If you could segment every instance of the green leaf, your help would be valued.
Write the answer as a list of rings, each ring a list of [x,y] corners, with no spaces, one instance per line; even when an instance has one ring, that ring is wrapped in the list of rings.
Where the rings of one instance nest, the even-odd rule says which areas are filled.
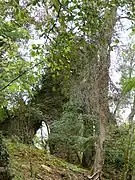
[[[74,18],[74,16],[68,16],[68,21],[72,21]]]
[[[115,41],[115,44],[118,44],[119,42],[119,40],[117,38]]]
[[[52,88],[53,93],[54,92],[56,91],[56,87],[54,85]]]
[[[19,90],[19,86],[15,83],[12,84],[12,85],[7,88],[12,92],[16,92],[14,91]]]
[[[135,51],[135,43],[132,47]]]
[[[36,56],[36,52],[35,51],[31,51],[30,53],[32,57],[35,57]]]
[[[125,81],[124,83],[123,90],[124,95],[125,94],[129,92],[130,92],[130,91],[135,89],[135,77],[131,78]]]
[[[58,14],[59,11],[59,1],[53,0],[52,1],[54,6],[56,11],[57,11]]]

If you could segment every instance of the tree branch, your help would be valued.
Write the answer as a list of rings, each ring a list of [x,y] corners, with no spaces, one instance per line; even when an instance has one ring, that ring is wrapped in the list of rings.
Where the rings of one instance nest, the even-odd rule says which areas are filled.
[[[26,73],[31,70],[35,67],[38,66],[38,65],[43,63],[45,61],[42,61],[34,65],[30,68],[26,70],[21,73],[16,77],[13,79],[6,85],[0,89],[0,91],[2,91],[12,84],[12,83],[18,79]]]

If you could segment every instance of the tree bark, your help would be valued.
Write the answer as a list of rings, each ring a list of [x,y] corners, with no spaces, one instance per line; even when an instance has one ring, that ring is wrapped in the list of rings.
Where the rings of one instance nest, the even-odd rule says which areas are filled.
[[[101,173],[102,171],[103,166],[104,162],[103,151],[103,146],[105,141],[106,133],[106,127],[109,115],[108,93],[109,81],[109,77],[110,57],[110,45],[116,22],[117,7],[113,7],[113,9],[111,8],[110,10],[106,9],[104,17],[105,17],[105,22],[103,28],[102,32],[101,30],[101,35],[102,35],[99,39],[101,42],[99,48],[99,54],[98,65],[99,69],[97,81],[97,100],[98,98],[97,105],[97,111],[99,115],[99,136],[97,144],[95,160],[94,165],[94,173],[99,172]],[[100,179],[100,178],[101,177],[97,178]],[[104,41],[104,45],[103,43]]]

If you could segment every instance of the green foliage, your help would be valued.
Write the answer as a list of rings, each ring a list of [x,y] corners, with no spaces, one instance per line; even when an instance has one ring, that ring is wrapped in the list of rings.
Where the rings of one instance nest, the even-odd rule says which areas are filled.
[[[134,92],[135,88],[135,77],[128,79],[126,79],[125,83],[124,81],[123,90],[124,94],[125,94],[133,90]]]
[[[25,122],[29,121],[30,124],[30,122],[33,123],[40,123],[43,119],[44,118],[43,114],[39,109],[34,103],[32,104],[25,104],[24,100],[18,97],[17,101],[17,105],[19,106],[14,107],[14,115],[18,117],[21,121],[21,118],[23,121],[23,118]]]
[[[135,156],[134,151],[135,139],[133,139],[131,147],[128,146],[129,142],[129,124],[127,123],[123,123],[118,127],[112,126],[109,128],[110,130],[104,145],[104,156],[105,158],[104,169],[107,174],[109,168],[110,173],[111,172],[113,172],[112,174],[116,174],[118,180],[119,179],[122,177],[122,171],[124,168],[125,161],[129,160],[128,161],[129,163],[128,165],[129,171],[133,172],[135,163]],[[127,154],[127,148],[131,148],[129,149],[131,152],[130,157],[128,160]],[[127,172],[127,177],[128,175],[131,172]],[[109,174],[111,175],[111,173]]]
[[[0,2],[1,12],[0,21],[2,22],[0,26],[0,42],[1,46],[0,50],[0,54],[6,54],[6,57],[3,58],[1,65],[2,69],[2,73],[0,78],[2,79],[1,88],[6,87],[2,93],[3,99],[3,105],[8,104],[12,99],[13,94],[18,94],[18,92],[27,95],[29,97],[33,96],[33,92],[32,90],[39,81],[43,72],[43,69],[45,64],[50,67],[52,71],[59,75],[59,70],[67,69],[67,73],[65,75],[65,79],[68,79],[71,72],[71,60],[69,52],[73,47],[73,39],[79,36],[85,35],[87,39],[94,41],[101,37],[99,32],[103,28],[104,22],[108,18],[104,16],[104,9],[106,8],[110,9],[114,6],[120,5],[123,6],[124,2],[117,2],[111,1],[107,2],[101,1],[96,1],[92,0],[90,3],[85,1],[79,1],[73,0],[72,3],[69,1],[52,1],[48,0],[43,2],[37,1],[27,2],[23,3],[23,2],[18,3],[17,1],[9,2],[4,1]],[[27,42],[33,39],[36,35],[40,40],[40,36],[44,38],[44,43],[40,46],[34,42],[31,48]],[[36,13],[36,8],[39,8],[39,12],[41,7],[46,7],[44,14],[41,13],[42,18],[36,14],[33,18],[33,13]],[[43,61],[44,63],[36,67],[36,70],[31,68],[37,63]],[[21,49],[28,52],[24,56],[20,50]],[[27,72],[21,76],[17,76],[23,72]],[[30,58],[23,57],[30,54]],[[5,86],[12,82],[9,86]],[[49,56],[45,57],[47,53]],[[30,31],[35,31],[33,36],[33,32]],[[15,81],[11,81],[15,79]]]
[[[58,145],[60,143],[64,144],[68,147],[79,152],[83,152],[84,150],[84,144],[90,139],[85,137],[84,136],[84,127],[83,116],[81,107],[78,106],[80,105],[76,105],[71,103],[66,103],[65,107],[64,105],[64,110],[62,115],[60,119],[55,121],[54,122],[52,126],[52,132],[50,136],[50,140]]]
[[[7,116],[6,112],[5,112],[4,108],[0,107],[0,121],[4,120]]]
[[[11,104],[14,105],[16,104],[15,96],[17,96],[21,94],[26,97],[26,96],[30,98],[33,94],[32,88],[34,88],[38,80],[41,75],[41,71],[42,69],[40,64],[42,64],[38,62],[42,62],[39,57],[35,57],[35,59],[31,61],[30,56],[28,59],[31,49],[30,45],[28,48],[28,45],[29,41],[33,39],[33,35],[31,33],[31,27],[34,22],[32,24],[31,19],[31,12],[30,12],[26,9],[21,7],[20,4],[15,1],[11,2],[2,1],[1,3],[0,1],[0,15],[1,13],[0,20],[0,72],[1,70],[0,77],[1,80],[0,85],[1,83],[0,88],[1,93],[0,95],[1,107],[6,105],[10,107],[11,109]],[[37,64],[39,63],[37,70],[34,69],[35,65]]]

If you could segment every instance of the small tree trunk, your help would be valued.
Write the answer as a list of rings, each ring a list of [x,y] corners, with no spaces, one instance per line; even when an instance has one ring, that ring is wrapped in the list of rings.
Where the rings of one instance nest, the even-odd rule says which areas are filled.
[[[68,145],[67,152],[67,161],[71,163],[72,163],[72,150],[70,146],[71,145]]]
[[[102,123],[101,125],[100,123],[100,133],[97,145],[97,149],[95,159],[95,167],[94,165],[95,169],[94,167],[94,172],[100,171],[101,173],[103,161],[103,144],[105,140],[105,128]]]
[[[134,100],[132,109],[130,114],[129,115],[128,119],[129,121],[129,136],[127,148],[125,154],[125,161],[124,165],[123,174],[121,179],[123,180],[127,180],[127,176],[129,169],[129,165],[132,153],[132,146],[134,134],[134,119],[133,121],[135,114],[135,97],[134,95]]]

